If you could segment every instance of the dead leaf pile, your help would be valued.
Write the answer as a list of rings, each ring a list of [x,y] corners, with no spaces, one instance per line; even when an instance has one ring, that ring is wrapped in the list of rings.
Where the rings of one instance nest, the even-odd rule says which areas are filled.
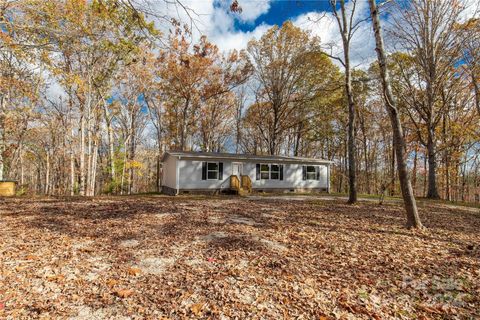
[[[405,218],[400,204],[377,205],[368,202],[350,206],[339,200],[255,198],[218,197],[214,198],[139,196],[135,197],[102,197],[94,200],[74,199],[8,199],[0,204],[0,318],[19,319],[39,318],[112,319],[132,318],[165,319],[201,318],[210,319],[244,319],[253,318],[276,319],[417,319],[471,319],[480,317],[480,263],[478,247],[480,240],[480,213],[460,207],[424,205],[420,208],[421,218],[427,227],[426,231],[410,231],[404,228]]]

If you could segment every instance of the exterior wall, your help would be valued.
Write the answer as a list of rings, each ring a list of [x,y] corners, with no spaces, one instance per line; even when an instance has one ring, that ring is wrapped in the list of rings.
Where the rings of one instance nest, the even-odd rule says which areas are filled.
[[[175,191],[177,187],[176,184],[177,177],[176,176],[177,171],[176,168],[177,159],[176,157],[168,156],[165,162],[162,163],[162,187],[167,187],[171,189],[175,189]]]
[[[252,188],[257,190],[292,189],[296,190],[309,189],[320,189],[327,190],[329,177],[328,172],[328,165],[324,164],[315,164],[320,166],[321,170],[320,175],[320,180],[302,180],[302,164],[292,163],[280,163],[284,165],[284,180],[256,180],[256,165],[257,161],[253,162],[225,160],[203,160],[182,159],[178,160],[179,170],[179,188],[183,190],[209,190],[214,189],[221,190],[230,188],[230,176],[232,173],[232,162],[239,162],[243,163],[243,174],[249,176],[252,181]],[[202,180],[202,161],[213,162],[223,162],[223,180]]]
[[[188,190],[197,189],[226,189],[230,187],[230,176],[232,171],[231,166],[231,161],[227,160],[199,160],[181,159],[178,160],[179,170],[179,188]],[[211,162],[223,162],[223,180],[202,180],[202,161]]]
[[[252,181],[252,187],[255,189],[310,189],[328,189],[328,180],[327,165],[320,165],[321,170],[320,175],[320,180],[302,180],[302,164],[292,163],[283,163],[284,167],[284,173],[283,180],[256,180],[256,163],[248,163],[244,164],[244,174],[248,174]]]

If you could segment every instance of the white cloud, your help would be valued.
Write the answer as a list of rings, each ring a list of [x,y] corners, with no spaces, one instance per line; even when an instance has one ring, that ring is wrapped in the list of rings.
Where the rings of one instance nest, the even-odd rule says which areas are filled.
[[[253,23],[256,19],[270,10],[271,0],[256,1],[252,0],[241,0],[242,13],[236,14],[230,12],[228,6],[229,2],[210,0],[197,1],[191,0],[184,3],[195,14],[198,37],[200,33],[204,34],[223,51],[244,49],[252,38],[258,38],[272,26],[265,24],[258,25],[251,31],[235,30],[235,18],[242,23]],[[320,38],[325,47],[333,46],[333,53],[341,57],[343,53],[341,39],[336,22],[331,12],[309,12],[292,19],[294,24],[309,31]],[[353,67],[367,68],[375,57],[373,33],[369,23],[364,23],[357,31],[351,43],[351,59]],[[369,14],[367,1],[357,1],[355,18],[359,20],[365,19]],[[187,22],[190,17],[180,11],[179,16]],[[353,2],[347,2],[347,10],[351,10]]]
[[[243,32],[241,31],[233,31],[214,34],[214,35],[210,37],[210,40],[218,46],[221,50],[226,52],[230,51],[234,49],[238,50],[245,49],[249,41],[253,39],[258,39],[272,26],[264,24],[261,24],[252,31]]]
[[[237,15],[240,20],[244,22],[254,22],[257,18],[263,14],[269,12],[271,0],[242,0],[241,3],[242,12]]]
[[[319,37],[324,50],[333,55],[343,58],[343,49],[341,37],[338,28],[336,20],[332,13],[323,11],[324,12],[310,12],[299,16],[293,19],[293,23],[297,26],[303,29],[308,30],[314,35]],[[351,43],[351,63],[354,68],[367,68],[375,57],[373,32],[369,22],[362,22],[353,37]],[[367,1],[358,1],[355,13],[355,21],[361,21],[367,18],[369,14],[369,10]],[[351,10],[352,6],[352,2],[347,2],[347,11]],[[340,63],[334,60],[336,64]]]
[[[195,38],[197,38],[202,34],[206,35],[210,41],[214,43],[223,51],[238,50],[246,48],[248,41],[253,37],[257,37],[264,33],[270,26],[264,25],[263,24],[256,26],[254,30],[245,32],[235,29],[235,22],[251,24],[260,16],[268,12],[270,8],[270,4],[272,0],[241,0],[242,13],[232,13],[229,9],[229,1],[204,0],[200,1],[196,0],[181,1],[183,7],[173,2],[157,1],[150,0],[148,8],[156,13],[157,17],[150,16],[155,22],[158,29],[167,34],[170,24],[163,18],[159,19],[158,16],[165,17],[165,16],[172,17],[191,26]]]
[[[464,0],[463,2],[464,8],[461,13],[460,15],[462,20],[465,21],[472,18],[479,18],[480,14],[480,3],[476,0]]]
[[[192,23],[195,38],[203,34],[223,51],[237,50],[244,49],[252,38],[258,38],[272,26],[260,23],[251,31],[242,31],[235,28],[236,19],[241,23],[252,24],[262,15],[270,10],[272,0],[241,0],[242,13],[232,13],[229,9],[229,1],[220,0],[182,0],[183,8],[170,2],[147,0],[155,11],[161,15],[167,15],[188,24]],[[333,45],[333,54],[342,56],[341,39],[336,22],[331,12],[308,12],[292,19],[293,23],[299,27],[308,30],[313,34],[320,37],[321,41],[325,48]],[[364,24],[357,30],[351,45],[351,59],[353,67],[367,68],[375,57],[373,33],[369,22]],[[368,1],[357,1],[356,18],[362,20],[369,16]],[[170,26],[163,20],[157,21],[157,25],[162,31],[167,32]],[[347,2],[347,10],[351,10],[352,2]]]

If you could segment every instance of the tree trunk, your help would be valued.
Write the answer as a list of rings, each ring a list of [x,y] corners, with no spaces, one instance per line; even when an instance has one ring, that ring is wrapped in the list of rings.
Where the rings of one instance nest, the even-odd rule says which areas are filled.
[[[24,178],[24,167],[23,152],[21,152],[20,155],[20,185],[23,187],[25,183]]]
[[[128,145],[128,141],[130,138],[131,137],[127,137],[126,141],[124,143],[124,151],[125,149],[124,155],[122,173],[121,179],[120,194],[123,195],[124,193],[124,184],[126,172],[127,160],[128,162],[127,154],[128,150],[127,149]]]
[[[50,191],[50,157],[49,152],[47,147],[46,154],[46,164],[45,183],[45,188],[44,193],[45,191],[45,195],[49,195]]]
[[[85,196],[85,185],[86,181],[85,162],[85,118],[83,112],[82,113],[80,123],[80,176],[80,180],[79,193],[81,196]]]
[[[70,195],[73,196],[75,195],[75,164],[74,153],[72,149],[70,152]],[[70,147],[73,149],[73,146]]]
[[[357,194],[356,171],[356,158],[355,135],[355,107],[352,89],[351,78],[351,71],[349,57],[349,47],[347,43],[344,44],[345,60],[345,86],[347,98],[348,106],[348,111],[349,115],[348,120],[348,164],[349,186],[349,196],[348,203],[352,204],[357,202]]]
[[[372,190],[371,186],[370,167],[368,151],[367,136],[365,125],[364,117],[360,115],[359,119],[362,132],[363,142],[364,163],[365,169],[365,178],[366,190],[367,194],[371,194],[371,190]]]
[[[129,157],[129,175],[128,194],[132,194],[133,190],[134,174],[134,168],[133,163],[135,159],[135,152],[136,137],[135,118],[134,111],[132,111],[130,127],[130,138],[129,153],[128,151]]]
[[[87,127],[87,160],[86,179],[85,183],[86,185],[86,189],[85,194],[88,196],[92,195],[91,194],[91,183],[92,163],[93,158],[92,160],[93,151],[92,153],[93,143],[92,121],[91,116],[92,118],[90,107],[88,112]]]
[[[431,128],[429,131],[427,145],[428,169],[428,185],[427,198],[432,199],[439,199],[440,197],[438,193],[436,177],[436,151],[434,139],[434,135]]]
[[[472,82],[474,90],[475,98],[475,103],[477,110],[480,116],[480,89],[478,83],[478,81],[475,75],[475,71],[472,70],[471,79],[472,77]]]
[[[299,152],[300,148],[301,138],[302,134],[301,133],[303,129],[303,123],[300,123],[296,128],[295,138],[294,149],[294,156],[299,156]]]
[[[395,139],[392,139],[392,143],[391,161],[391,168],[390,172],[391,176],[390,185],[390,196],[394,196],[395,192],[395,165],[396,161],[395,152]]]
[[[156,191],[157,193],[161,192],[161,157],[160,152],[157,156],[156,171]]]
[[[452,199],[451,194],[450,175],[450,164],[448,152],[449,151],[445,151],[446,155],[445,156],[445,199],[449,201],[453,200]]]
[[[406,149],[402,126],[394,98],[391,89],[389,75],[386,62],[386,57],[381,30],[379,15],[376,6],[375,0],[368,0],[369,3],[376,43],[376,49],[384,93],[385,103],[390,119],[393,132],[397,162],[397,167],[400,184],[407,216],[407,227],[418,228],[422,228],[422,224],[419,217],[415,199],[408,174],[406,161],[405,157]]]
[[[426,197],[427,187],[427,179],[428,173],[427,160],[427,156],[428,155],[424,154],[423,165],[424,170],[423,181],[423,197]]]
[[[186,138],[187,134],[188,116],[188,112],[190,103],[188,99],[185,103],[185,104],[184,108],[182,112],[182,118],[180,140],[180,150],[185,152],[186,148]]]
[[[444,196],[446,200],[451,201],[450,179],[450,163],[449,148],[445,147],[443,155],[444,159],[443,160],[445,168],[444,172],[444,176],[445,192]],[[443,142],[444,146],[447,146],[447,115],[444,114],[442,118],[442,134]]]
[[[97,167],[98,147],[98,143],[95,138],[93,149],[92,162],[91,168],[90,187],[90,196],[95,196],[96,176]]]
[[[413,167],[412,176],[412,184],[414,195],[415,195],[417,187],[417,183],[418,159],[418,144],[415,144],[414,157]]]
[[[115,183],[115,161],[114,156],[115,158],[114,149],[114,140],[112,124],[111,123],[112,119],[107,105],[105,101],[104,102],[104,113],[108,138],[109,154],[109,161],[110,177],[113,184]]]

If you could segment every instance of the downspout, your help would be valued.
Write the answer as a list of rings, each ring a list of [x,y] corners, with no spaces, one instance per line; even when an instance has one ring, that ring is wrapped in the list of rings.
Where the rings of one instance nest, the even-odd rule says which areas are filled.
[[[329,163],[327,167],[327,193],[331,194],[330,193],[330,177],[331,163]]]
[[[179,156],[176,162],[176,194],[174,195],[179,195],[179,166],[181,157]]]

